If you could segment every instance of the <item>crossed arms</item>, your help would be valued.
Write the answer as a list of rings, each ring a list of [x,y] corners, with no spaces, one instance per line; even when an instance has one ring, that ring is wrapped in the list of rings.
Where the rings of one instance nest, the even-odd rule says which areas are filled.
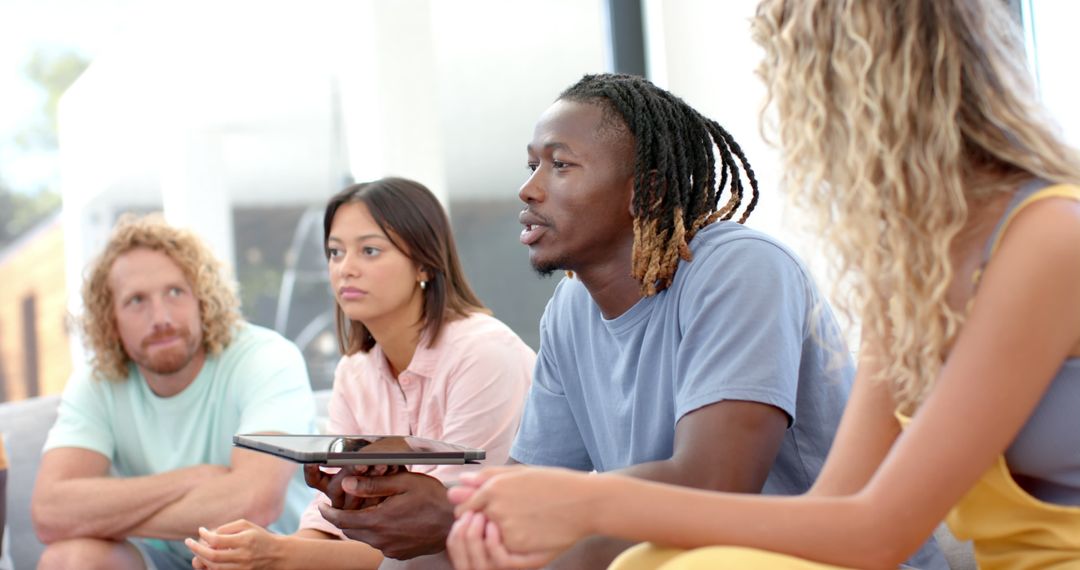
[[[294,465],[267,455],[238,449],[232,451],[230,466],[200,464],[149,476],[122,478],[109,476],[110,460],[99,453],[85,449],[68,447],[50,450],[43,457],[31,505],[32,522],[39,537],[46,544],[79,537],[114,539],[131,536],[176,540],[197,535],[200,526],[215,527],[238,518],[246,518],[263,525],[271,523],[279,517],[283,509],[286,486],[295,469]]]

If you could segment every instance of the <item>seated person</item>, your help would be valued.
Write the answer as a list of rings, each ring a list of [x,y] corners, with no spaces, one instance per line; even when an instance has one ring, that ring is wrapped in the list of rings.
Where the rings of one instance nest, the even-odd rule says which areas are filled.
[[[765,497],[701,491],[604,475],[589,477],[561,470],[513,469],[484,473],[451,491],[463,514],[449,542],[460,569],[539,565],[582,535],[601,533],[654,543],[633,549],[616,563],[618,570],[723,568],[784,569],[897,568],[945,518],[956,536],[972,542],[976,562],[981,569],[1080,569],[1080,221],[1080,157],[1048,117],[1030,73],[1023,32],[1008,5],[998,0],[899,2],[888,0],[763,0],[753,28],[766,56],[760,68],[774,105],[790,195],[827,238],[847,284],[847,307],[859,312],[863,337],[859,372],[833,448],[814,488],[803,497]]]
[[[535,353],[508,327],[490,315],[473,292],[461,269],[449,222],[436,197],[422,185],[409,180],[388,178],[348,187],[329,200],[324,219],[325,252],[336,305],[338,340],[343,356],[337,368],[329,408],[331,433],[416,435],[486,450],[487,464],[504,464],[520,418],[535,361]],[[343,532],[324,518],[325,508],[345,506],[348,501],[340,486],[344,476],[364,471],[347,469],[332,477],[308,465],[308,481],[323,490],[304,514],[299,531],[292,536],[275,535],[248,521],[237,521],[203,533],[199,542],[189,540],[196,568],[375,568],[384,558],[411,558],[415,567],[430,568],[446,560],[421,556],[432,551],[420,549],[380,551],[366,543],[373,541],[373,532]],[[458,465],[416,465],[411,472],[383,475],[389,485],[409,484],[418,503],[408,532],[418,537],[453,521],[452,511],[442,497],[463,471],[474,467]]]
[[[670,93],[637,76],[588,75],[566,90],[538,121],[526,156],[531,175],[520,189],[522,243],[528,247],[531,265],[541,274],[564,270],[574,273],[559,284],[541,320],[541,343],[533,385],[511,456],[522,463],[611,472],[691,487],[747,493],[796,494],[809,489],[824,462],[847,396],[853,370],[835,321],[804,266],[779,241],[731,220],[743,204],[742,222],[757,204],[756,177],[739,147],[724,129]],[[630,543],[594,538],[584,541],[557,564],[572,568],[601,568]],[[417,516],[403,511],[392,521],[372,510],[340,518],[350,528],[379,524],[402,528],[383,535],[404,537]],[[362,485],[365,493],[375,497],[395,489],[389,482],[371,479]],[[437,542],[447,537],[448,526],[411,540]],[[407,499],[408,491],[388,498],[380,509]]]
[[[237,296],[207,246],[190,232],[172,227],[154,216],[120,221],[101,256],[92,263],[82,290],[85,312],[81,323],[87,345],[92,351],[91,373],[71,379],[61,400],[58,418],[48,436],[32,500],[32,517],[38,536],[47,546],[40,560],[40,568],[190,568],[190,554],[181,539],[196,535],[200,526],[216,526],[243,516],[287,533],[295,530],[301,512],[311,496],[295,464],[261,453],[233,448],[231,440],[235,433],[312,433],[314,403],[303,357],[297,347],[274,332],[241,321]]]

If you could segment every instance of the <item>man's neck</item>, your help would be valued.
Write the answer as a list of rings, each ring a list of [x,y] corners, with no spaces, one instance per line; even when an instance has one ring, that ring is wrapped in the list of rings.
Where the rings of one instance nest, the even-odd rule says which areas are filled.
[[[596,264],[580,270],[575,271],[575,275],[584,285],[599,308],[605,319],[613,319],[620,316],[641,300],[642,296],[640,283],[632,277],[630,258],[626,257],[627,259],[605,264]]]
[[[170,374],[157,374],[140,366],[139,369],[153,393],[161,398],[169,398],[180,393],[193,383],[201,371],[206,359],[205,349],[201,348],[186,366],[177,372]]]

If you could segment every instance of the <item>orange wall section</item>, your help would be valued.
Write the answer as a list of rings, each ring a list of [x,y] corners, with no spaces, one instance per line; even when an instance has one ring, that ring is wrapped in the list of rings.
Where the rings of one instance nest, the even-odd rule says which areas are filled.
[[[72,371],[69,341],[63,233],[59,215],[55,215],[0,252],[0,376],[8,401],[29,397],[24,332],[24,300],[31,296],[35,298],[38,381],[41,395],[60,393]]]

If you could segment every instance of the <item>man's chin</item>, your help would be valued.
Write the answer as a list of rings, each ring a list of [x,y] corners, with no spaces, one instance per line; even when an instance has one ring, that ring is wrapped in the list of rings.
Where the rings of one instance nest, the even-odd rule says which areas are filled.
[[[530,262],[535,272],[541,277],[545,278],[549,277],[557,271],[564,270],[566,269],[566,263],[562,260],[548,260],[532,259]]]

